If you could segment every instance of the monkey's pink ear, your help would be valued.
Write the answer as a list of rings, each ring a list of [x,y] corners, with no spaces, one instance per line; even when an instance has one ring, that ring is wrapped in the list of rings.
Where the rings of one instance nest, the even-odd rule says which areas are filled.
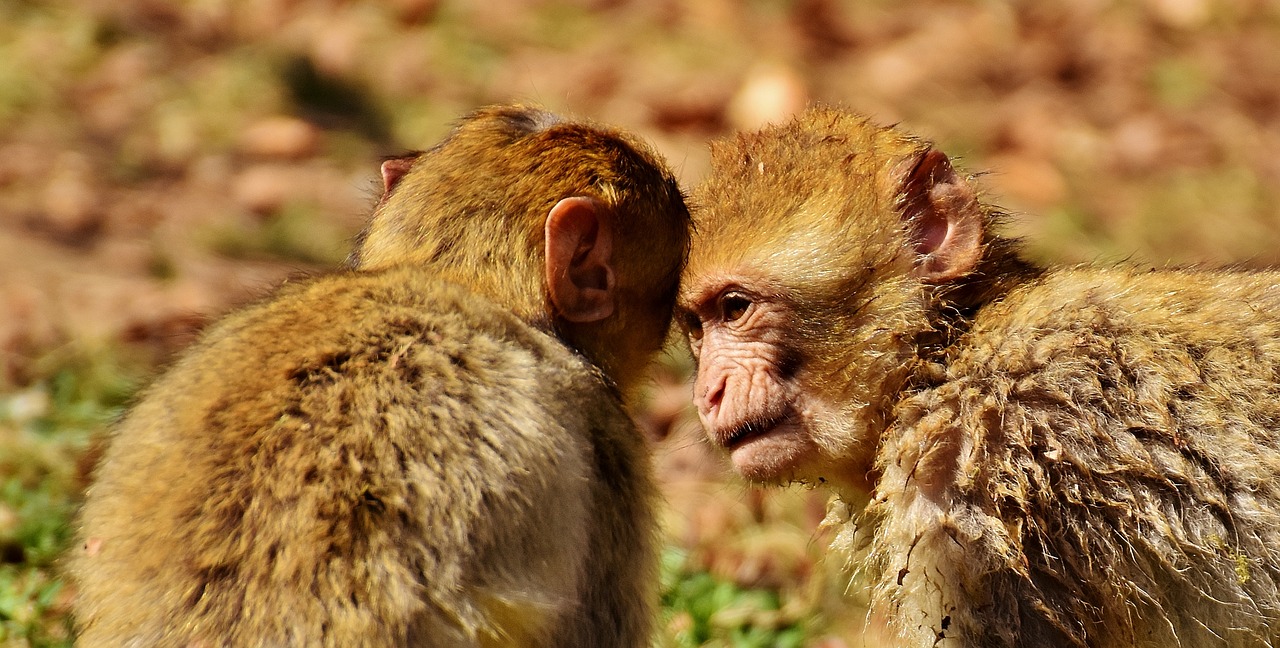
[[[607,207],[594,199],[583,197],[570,197],[560,201],[549,211],[545,225],[546,251],[546,278],[550,299],[559,317],[571,322],[584,323],[598,321],[609,317],[615,309],[614,294],[615,279],[611,261],[613,232],[607,217]]]
[[[384,160],[381,166],[381,171],[384,187],[384,197],[392,191],[409,171],[420,154],[416,152]]]
[[[904,215],[909,235],[917,256],[915,275],[927,283],[944,283],[968,274],[976,267],[982,256],[985,224],[981,208],[970,184],[955,172],[945,154],[935,149],[930,149],[919,157],[904,183],[905,203]]]

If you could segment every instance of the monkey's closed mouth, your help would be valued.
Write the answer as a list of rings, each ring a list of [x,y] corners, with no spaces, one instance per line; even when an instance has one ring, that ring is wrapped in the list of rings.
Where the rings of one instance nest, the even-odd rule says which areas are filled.
[[[764,435],[785,423],[792,418],[792,412],[788,409],[778,414],[767,416],[758,416],[750,418],[729,429],[727,433],[719,435],[721,446],[731,451],[752,439]]]

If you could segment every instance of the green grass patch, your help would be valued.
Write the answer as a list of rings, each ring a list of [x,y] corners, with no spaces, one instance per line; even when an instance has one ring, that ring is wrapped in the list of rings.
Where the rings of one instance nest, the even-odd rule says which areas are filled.
[[[728,648],[797,648],[806,645],[812,634],[809,620],[784,604],[780,593],[769,589],[745,588],[701,570],[692,569],[686,553],[676,548],[668,548],[662,557],[662,628],[655,645],[667,648],[721,647]]]
[[[69,608],[70,594],[59,571],[59,558],[73,539],[73,521],[86,477],[85,459],[91,446],[120,412],[136,388],[141,369],[117,353],[64,350],[49,355],[34,363],[34,378],[26,385],[0,394],[0,645],[69,646],[72,642]]]

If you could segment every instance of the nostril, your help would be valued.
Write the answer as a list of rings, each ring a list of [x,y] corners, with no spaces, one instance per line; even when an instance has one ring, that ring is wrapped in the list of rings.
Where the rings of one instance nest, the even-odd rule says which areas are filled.
[[[725,393],[725,383],[720,383],[715,389],[709,390],[705,400],[706,410],[712,410],[717,409],[720,405]]]
[[[704,417],[714,416],[720,406],[725,395],[726,387],[726,381],[721,377],[717,379],[705,376],[699,376],[704,379],[699,381],[695,388],[695,403],[700,415]]]

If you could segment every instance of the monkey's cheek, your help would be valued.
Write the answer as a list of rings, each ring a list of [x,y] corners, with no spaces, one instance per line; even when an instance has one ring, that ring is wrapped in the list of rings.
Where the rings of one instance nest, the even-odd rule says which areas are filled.
[[[730,458],[735,470],[747,480],[759,482],[789,482],[803,477],[804,467],[816,460],[818,449],[804,428],[794,424],[782,424],[763,434],[747,439],[731,451]]]

